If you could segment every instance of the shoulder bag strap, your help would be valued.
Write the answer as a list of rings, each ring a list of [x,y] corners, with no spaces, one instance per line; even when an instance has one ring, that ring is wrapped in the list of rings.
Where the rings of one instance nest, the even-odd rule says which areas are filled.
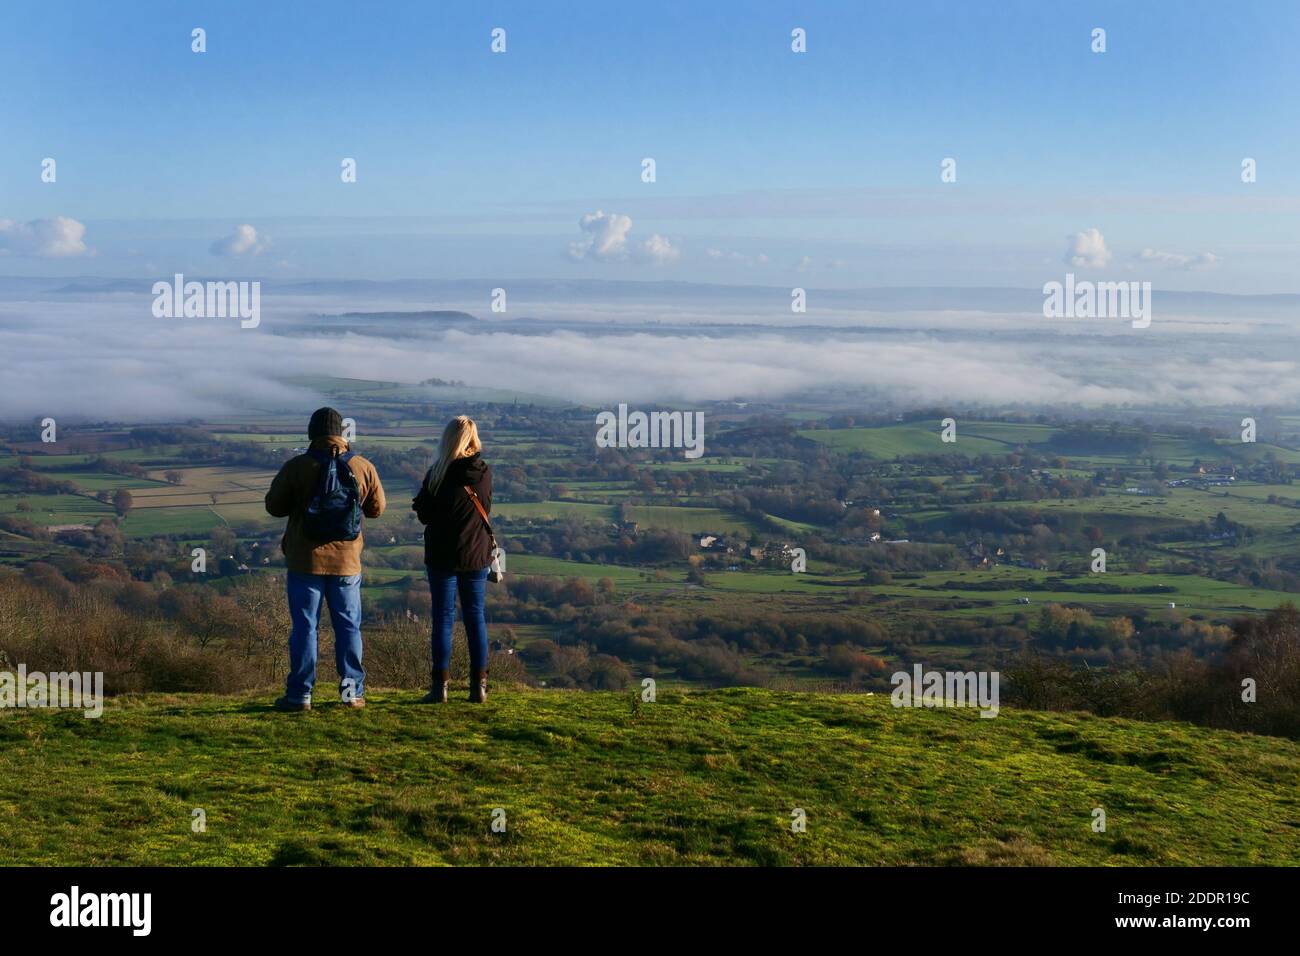
[[[495,535],[486,511],[483,506],[479,497],[470,485],[465,485],[464,488],[482,519],[489,533],[492,545],[495,550],[497,546]]]

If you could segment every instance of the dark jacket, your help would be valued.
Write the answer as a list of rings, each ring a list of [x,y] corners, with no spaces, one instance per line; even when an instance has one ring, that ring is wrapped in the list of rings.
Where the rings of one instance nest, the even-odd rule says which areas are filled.
[[[427,473],[412,507],[421,523],[425,525],[425,563],[430,569],[444,572],[475,571],[487,568],[491,562],[491,540],[486,525],[463,486],[471,485],[487,512],[491,513],[492,491],[491,469],[476,454],[451,463],[437,494],[429,495]]]
[[[364,544],[364,536],[360,535],[355,540],[318,543],[307,538],[302,529],[305,511],[315,491],[321,464],[307,453],[286,461],[274,479],[265,497],[265,508],[271,516],[289,518],[281,544],[288,570],[301,573],[329,575],[353,575],[361,573],[360,557]],[[362,456],[354,455],[347,463],[356,479],[363,513],[366,518],[378,518],[385,509],[385,494],[374,466]],[[315,438],[310,444],[311,449],[343,453],[348,450],[348,443],[340,437]]]

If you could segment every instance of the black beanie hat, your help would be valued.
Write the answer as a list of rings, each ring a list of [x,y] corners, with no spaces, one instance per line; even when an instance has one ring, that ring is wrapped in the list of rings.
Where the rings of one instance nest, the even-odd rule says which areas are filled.
[[[310,420],[308,430],[308,437],[313,440],[317,438],[329,436],[341,436],[343,432],[342,419],[338,411],[330,407],[323,407],[313,413]]]

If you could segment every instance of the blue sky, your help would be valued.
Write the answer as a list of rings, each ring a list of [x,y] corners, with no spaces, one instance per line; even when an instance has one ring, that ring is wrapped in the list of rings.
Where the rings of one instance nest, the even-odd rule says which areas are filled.
[[[7,3],[0,39],[0,275],[156,276],[175,272],[264,276],[654,278],[771,285],[1039,285],[1067,269],[1067,237],[1097,229],[1105,252],[1075,269],[1151,280],[1161,287],[1241,292],[1300,292],[1300,108],[1300,3],[1161,2],[651,3],[227,3]],[[257,232],[254,243],[213,246],[247,223]],[[1257,159],[1259,182],[1240,182],[1242,157]],[[806,28],[808,53],[791,53],[790,29]],[[942,158],[957,159],[957,183],[939,182]],[[340,182],[342,158],[357,159],[358,182]],[[489,51],[492,28],[506,29],[507,53]],[[42,158],[57,159],[57,183],[40,181]],[[191,28],[207,30],[207,53],[191,52]],[[1107,30],[1107,52],[1090,51],[1092,28]],[[642,157],[656,159],[657,182],[641,182]]]

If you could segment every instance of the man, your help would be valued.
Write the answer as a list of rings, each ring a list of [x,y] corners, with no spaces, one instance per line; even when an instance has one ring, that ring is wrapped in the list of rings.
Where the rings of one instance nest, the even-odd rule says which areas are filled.
[[[292,626],[290,637],[290,665],[285,694],[274,703],[278,710],[309,711],[317,666],[317,632],[323,601],[328,603],[333,628],[341,697],[345,706],[364,707],[360,599],[362,539],[359,515],[352,540],[317,539],[306,528],[309,504],[315,509],[321,468],[336,467],[340,485],[349,496],[352,492],[347,472],[355,479],[355,501],[366,518],[378,518],[385,509],[385,494],[374,466],[363,457],[349,454],[348,444],[342,437],[342,419],[337,411],[326,406],[312,414],[308,429],[309,451],[286,462],[274,479],[264,501],[269,515],[289,518],[282,543],[287,565],[287,594]]]

